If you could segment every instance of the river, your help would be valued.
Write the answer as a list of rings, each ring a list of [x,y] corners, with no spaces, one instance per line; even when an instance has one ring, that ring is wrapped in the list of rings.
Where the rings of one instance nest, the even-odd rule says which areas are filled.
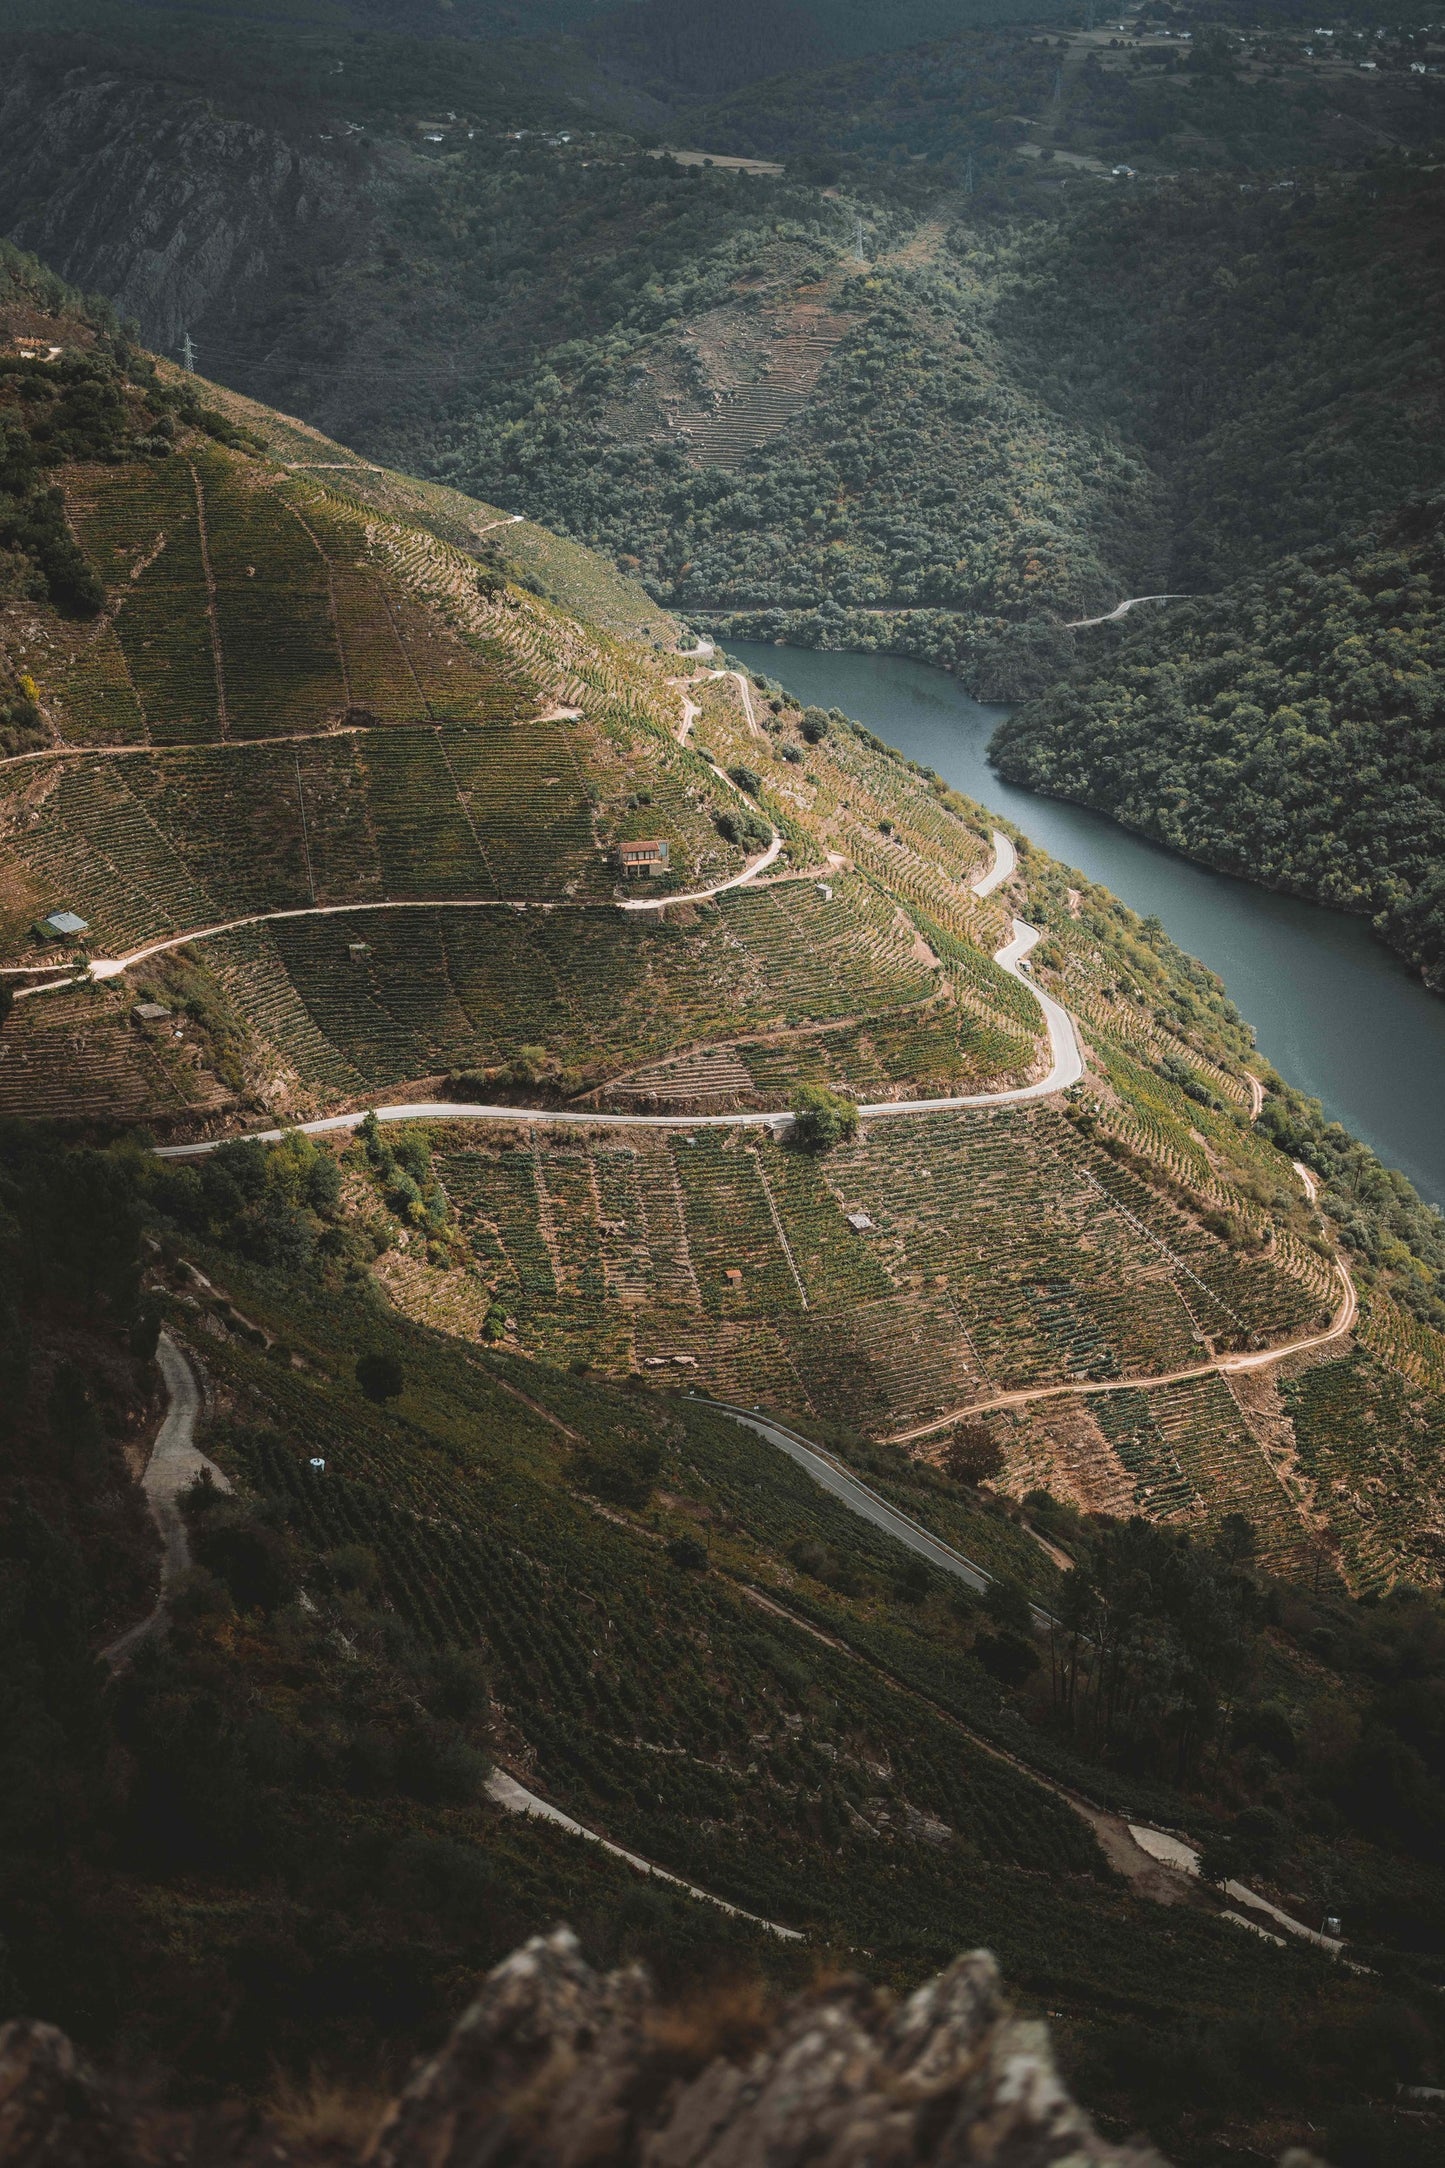
[[[1156,914],[1176,942],[1219,974],[1238,1009],[1255,1029],[1260,1049],[1290,1083],[1321,1101],[1329,1114],[1370,1145],[1384,1162],[1403,1171],[1426,1199],[1445,1208],[1445,1001],[1431,994],[1359,919],[1283,896],[1192,864],[1092,811],[1009,786],[987,764],[987,744],[1005,709],[978,704],[944,671],[895,657],[798,650],[733,640],[728,649],[750,669],[776,678],[805,702],[835,706],[990,809],[1002,813],[1050,853],[1106,887],[1140,914]]]

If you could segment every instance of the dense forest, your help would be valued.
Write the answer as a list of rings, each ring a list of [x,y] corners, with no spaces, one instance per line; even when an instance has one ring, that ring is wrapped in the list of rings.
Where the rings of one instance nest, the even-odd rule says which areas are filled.
[[[1442,773],[1445,568],[1445,503],[1425,497],[1348,541],[1285,559],[1207,602],[1182,603],[1092,633],[1075,675],[1001,726],[993,755],[1009,779],[1099,806],[1194,858],[1371,917],[1377,930],[1437,985],[1445,983],[1445,791]]]

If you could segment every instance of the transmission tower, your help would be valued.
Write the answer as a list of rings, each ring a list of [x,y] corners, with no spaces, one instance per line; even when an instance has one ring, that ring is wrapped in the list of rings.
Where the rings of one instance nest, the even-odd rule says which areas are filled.
[[[181,352],[181,364],[186,373],[195,373],[196,355],[194,345],[188,330],[183,333]]]
[[[866,263],[868,259],[866,254],[864,234],[864,227],[862,219],[858,218],[855,222],[855,245],[857,260]]]
[[[1055,79],[1052,96],[1055,103],[1061,102],[1063,93],[1063,79],[1062,64],[1056,68]]]
[[[974,161],[972,151],[967,154],[964,182],[964,194],[971,195],[974,191]]]

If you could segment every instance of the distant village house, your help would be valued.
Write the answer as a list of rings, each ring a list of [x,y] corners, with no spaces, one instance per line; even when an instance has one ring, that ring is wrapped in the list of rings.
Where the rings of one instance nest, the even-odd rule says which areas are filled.
[[[652,875],[667,868],[669,863],[669,843],[661,839],[647,839],[623,842],[620,846],[620,859],[624,873],[630,875]]]

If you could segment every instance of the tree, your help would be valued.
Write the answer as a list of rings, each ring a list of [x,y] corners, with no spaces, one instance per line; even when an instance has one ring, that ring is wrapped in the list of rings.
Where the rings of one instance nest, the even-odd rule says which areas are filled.
[[[986,1425],[979,1423],[961,1423],[957,1427],[944,1454],[943,1464],[946,1472],[955,1480],[972,1485],[991,1481],[1002,1472],[1005,1458],[1002,1449]]]
[[[384,1404],[399,1397],[405,1387],[404,1370],[396,1356],[373,1350],[358,1357],[355,1366],[356,1380],[365,1397],[378,1404]]]
[[[1026,1592],[1020,1584],[1010,1579],[1001,1577],[990,1580],[984,1598],[984,1608],[990,1619],[1000,1627],[1022,1635],[1031,1634],[1033,1621],[1031,1606]]]
[[[794,1093],[792,1104],[794,1119],[788,1142],[792,1149],[823,1154],[854,1138],[858,1126],[858,1108],[853,1102],[821,1085],[803,1084]]]

